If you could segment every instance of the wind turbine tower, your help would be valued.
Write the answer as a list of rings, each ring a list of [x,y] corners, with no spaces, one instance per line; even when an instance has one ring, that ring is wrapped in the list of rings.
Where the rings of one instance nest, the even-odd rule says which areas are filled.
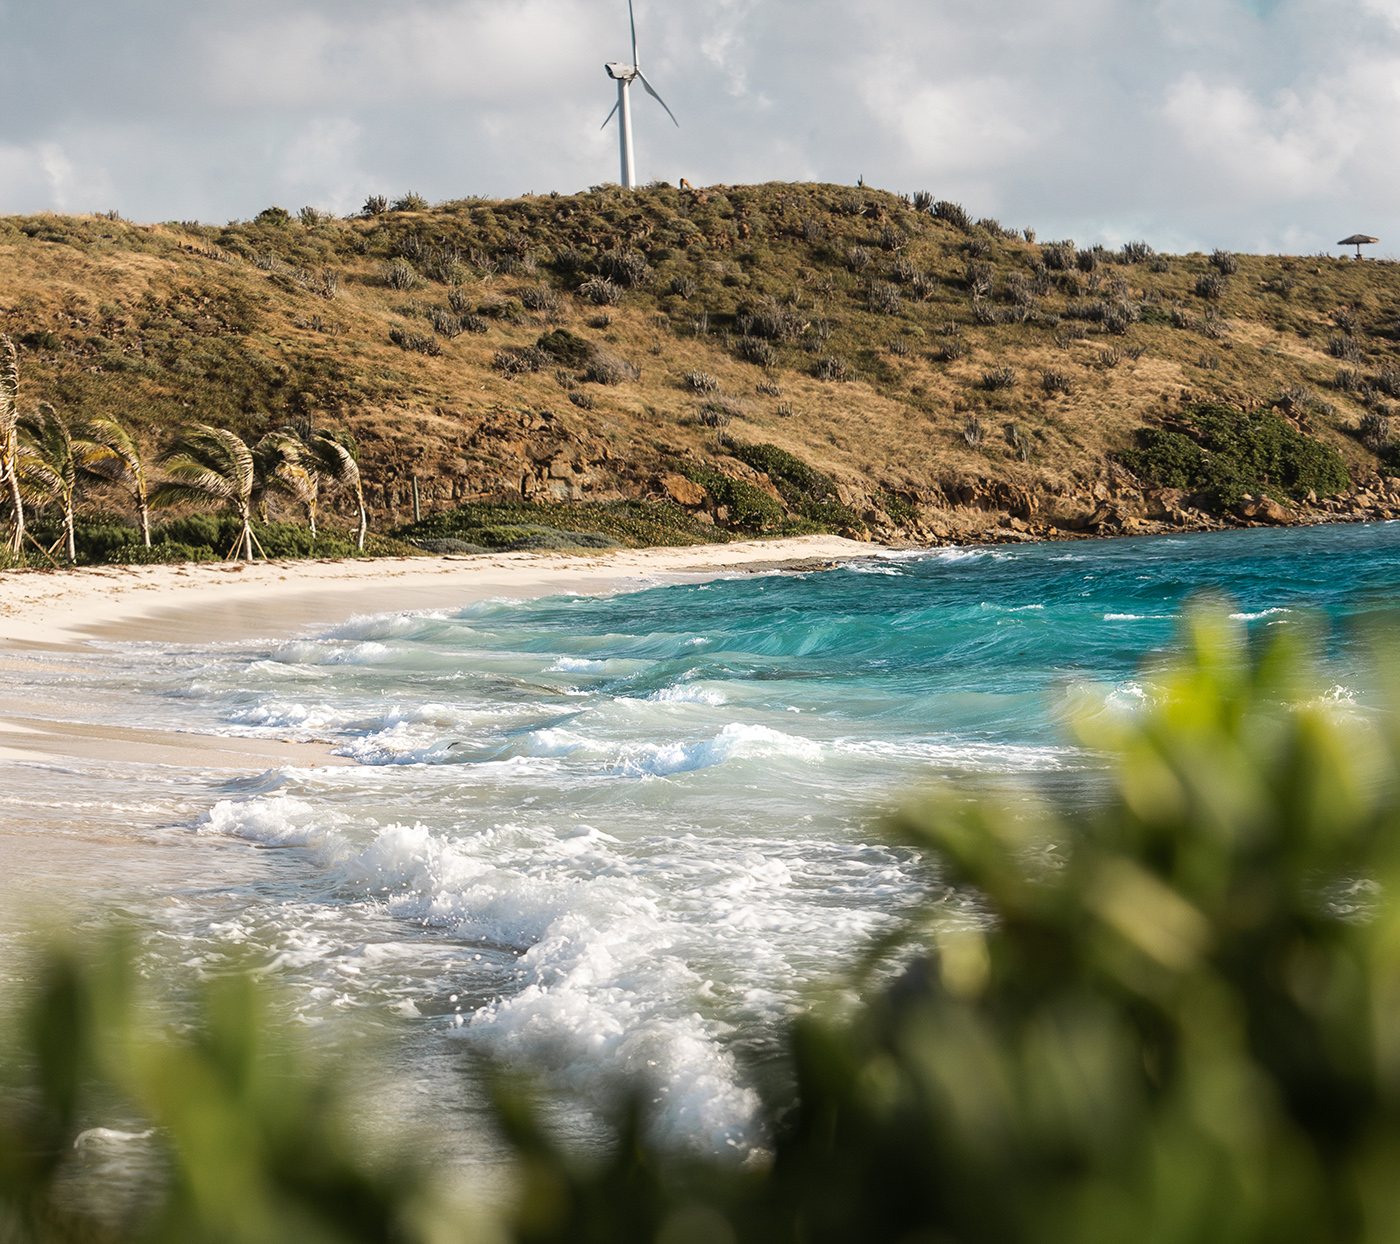
[[[640,67],[633,0],[629,0],[633,55],[631,64],[612,62],[605,65],[606,73],[618,83],[618,101],[603,124],[604,129],[616,114],[619,118],[620,139],[621,183],[627,189],[634,189],[636,185],[630,89],[633,82],[640,81],[645,91],[658,101],[678,128],[679,123],[665,102],[644,75]]]

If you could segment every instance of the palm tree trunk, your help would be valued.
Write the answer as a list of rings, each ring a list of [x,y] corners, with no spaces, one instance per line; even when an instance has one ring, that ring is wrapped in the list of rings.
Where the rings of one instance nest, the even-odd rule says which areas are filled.
[[[363,498],[363,492],[357,488],[357,500],[359,508],[358,549],[363,553],[367,529],[367,513]]]
[[[71,497],[64,499],[64,514],[67,554],[70,564],[76,564],[75,532],[74,527],[74,508]]]
[[[242,551],[242,560],[249,563],[253,562],[253,539],[251,527],[252,512],[245,502],[239,505],[238,513],[242,523],[242,530],[240,540]]]
[[[317,536],[316,505],[314,501],[307,502],[307,510],[310,534],[314,543]]]
[[[10,486],[11,502],[14,516],[10,548],[12,554],[19,556],[22,550],[25,533],[25,525],[22,499],[20,494],[17,473],[12,462],[6,474]]]
[[[143,494],[139,499],[139,514],[144,543],[148,550],[151,546],[149,506]]]

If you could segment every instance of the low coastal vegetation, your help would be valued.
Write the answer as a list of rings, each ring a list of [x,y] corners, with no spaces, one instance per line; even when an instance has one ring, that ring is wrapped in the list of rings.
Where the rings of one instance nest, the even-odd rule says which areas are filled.
[[[434,553],[462,553],[495,550],[676,546],[727,540],[727,533],[697,521],[675,504],[618,501],[606,503],[583,503],[569,506],[525,503],[467,504],[394,530],[395,537]]]
[[[1236,506],[1247,493],[1264,492],[1284,501],[1340,492],[1350,483],[1344,462],[1336,450],[1289,427],[1274,411],[1245,411],[1217,404],[1198,404],[1187,407],[1172,427],[1144,428],[1138,432],[1137,445],[1121,454],[1123,463],[1146,481],[1169,488],[1206,493],[1222,508]]]
[[[819,529],[925,541],[978,538],[1023,522],[1029,534],[1139,530],[1245,521],[1233,496],[1268,494],[1276,521],[1337,515],[1320,502],[1400,474],[1400,443],[1390,430],[1400,396],[1400,264],[1319,257],[1161,253],[1140,240],[1115,248],[1040,238],[934,197],[810,183],[678,189],[664,186],[426,204],[417,196],[374,196],[353,216],[270,208],[248,222],[139,225],[111,216],[0,217],[1,328],[18,343],[27,411],[46,401],[73,427],[115,417],[151,463],[197,423],[238,435],[249,447],[300,421],[354,440],[369,524],[381,533],[464,504],[674,505],[716,533]],[[1191,409],[1229,407],[1270,438],[1273,419],[1289,455],[1326,449],[1329,463],[1283,479],[1244,456],[1232,483]],[[736,454],[734,445],[768,445],[830,484],[820,498]],[[326,521],[343,533],[359,522],[347,492],[326,498]],[[563,532],[578,525],[561,519],[536,524]],[[1117,517],[1099,512],[1107,488]]]
[[[202,962],[192,1002],[153,998],[132,947],[117,936],[101,952],[49,941],[10,988],[0,1099],[0,1238],[21,1242],[472,1241],[763,1244],[897,1244],[913,1240],[1133,1244],[1145,1238],[1226,1244],[1390,1240],[1400,1211],[1400,1003],[1397,998],[1400,772],[1392,724],[1340,710],[1307,675],[1314,665],[1296,626],[1256,649],[1223,609],[1189,613],[1182,652],[1142,676],[1149,704],[1136,718],[1097,715],[1080,722],[1083,743],[1113,760],[1111,790],[1090,809],[1023,798],[985,803],[948,791],[895,819],[891,831],[931,857],[928,906],[875,948],[851,988],[863,1001],[812,1006],[763,1065],[785,1069],[787,1088],[768,1083],[766,1148],[743,1159],[664,1148],[647,1127],[654,1085],[619,1087],[612,1140],[581,1153],[552,1134],[543,1105],[513,1074],[495,1073],[495,1121],[515,1160],[497,1209],[469,1208],[426,1153],[365,1134],[345,1064],[312,1055],[294,1026],[280,1021],[262,964]],[[145,1162],[90,1162],[94,1150],[139,1145]],[[937,899],[952,885],[972,900],[952,910]]]

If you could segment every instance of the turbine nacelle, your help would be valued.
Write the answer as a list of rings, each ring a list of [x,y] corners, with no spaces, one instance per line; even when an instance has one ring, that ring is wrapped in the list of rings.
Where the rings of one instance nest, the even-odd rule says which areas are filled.
[[[628,65],[616,62],[605,64],[605,70],[611,79],[629,84],[640,77],[640,70],[634,65]]]

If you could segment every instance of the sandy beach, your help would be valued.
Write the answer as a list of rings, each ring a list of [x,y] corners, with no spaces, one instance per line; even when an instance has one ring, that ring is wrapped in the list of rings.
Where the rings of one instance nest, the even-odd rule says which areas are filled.
[[[90,651],[93,641],[140,641],[184,644],[287,637],[363,614],[459,607],[496,597],[527,598],[564,593],[605,594],[653,583],[775,569],[817,569],[840,560],[875,555],[881,547],[828,535],[787,539],[572,555],[522,552],[479,556],[96,567],[65,571],[0,571],[0,760],[54,758],[258,770],[280,763],[315,765],[350,763],[318,745],[292,741],[235,739],[97,724],[85,713],[82,686],[68,687],[61,702],[35,694],[26,675],[40,658],[50,674],[60,653]]]

